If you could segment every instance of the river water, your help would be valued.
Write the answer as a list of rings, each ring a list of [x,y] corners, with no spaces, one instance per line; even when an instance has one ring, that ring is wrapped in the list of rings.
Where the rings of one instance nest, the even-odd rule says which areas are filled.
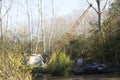
[[[34,80],[120,80],[120,75],[81,75],[77,76],[64,77],[60,76],[62,77],[58,76],[51,76],[41,77],[43,78],[40,77]]]

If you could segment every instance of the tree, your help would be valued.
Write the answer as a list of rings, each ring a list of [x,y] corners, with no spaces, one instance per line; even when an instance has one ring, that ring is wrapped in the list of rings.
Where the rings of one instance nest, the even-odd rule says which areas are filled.
[[[26,5],[27,9],[26,13],[27,13],[28,22],[29,32],[29,38],[30,44],[29,45],[30,49],[30,53],[32,53],[32,43],[31,45],[32,40],[31,27],[31,22],[30,18],[31,20],[30,16],[28,3],[28,0],[26,0]]]
[[[40,0],[40,6],[41,14],[40,12],[41,19],[40,23],[41,21],[41,26],[42,38],[42,43],[43,51],[43,55],[46,56],[47,55],[46,52],[46,44],[45,31],[45,27],[43,25],[43,4],[42,0]]]
[[[93,5],[92,7],[96,12],[98,16],[98,30],[101,31],[101,15],[104,10],[105,9],[108,2],[108,0],[106,0],[106,1],[101,11],[101,0],[96,0],[96,1],[98,8],[97,10]],[[92,4],[87,0],[86,0],[89,5]]]
[[[1,14],[2,4],[2,0],[0,0],[0,21],[1,33],[1,41],[3,39],[2,28],[2,18]]]
[[[54,47],[52,45],[52,39],[54,31],[53,26],[54,22],[53,18],[54,20],[54,0],[52,0],[52,16],[51,25],[51,29],[49,37],[49,50],[50,54],[52,50],[51,51],[52,48],[50,47]]]
[[[103,21],[102,28],[102,34],[97,32],[93,32],[91,36],[90,35],[91,46],[89,50],[91,54],[90,53],[90,57],[92,57],[92,60],[103,63],[105,63],[111,66],[116,65],[116,66],[120,66],[120,49],[119,51],[120,43],[120,35],[119,37],[120,31],[120,2],[119,0],[115,0],[114,3],[113,2],[110,8],[109,7],[109,12],[107,16],[107,19]]]

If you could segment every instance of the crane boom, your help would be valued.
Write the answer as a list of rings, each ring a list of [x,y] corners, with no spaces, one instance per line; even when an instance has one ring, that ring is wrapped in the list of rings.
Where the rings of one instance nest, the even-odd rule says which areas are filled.
[[[90,5],[84,12],[73,25],[69,31],[68,34],[66,34],[58,46],[54,52],[57,53],[59,53],[61,49],[64,45],[66,40],[68,40],[71,36],[71,34],[72,36],[74,32],[78,26],[85,16],[90,8],[92,7]]]
[[[68,34],[67,34],[63,37],[61,41],[58,45],[58,46],[53,53],[53,54],[57,55],[65,44],[65,41],[69,39],[70,39],[71,35],[73,35],[73,34],[78,26],[85,16],[90,8],[93,6],[91,5],[88,6],[88,7],[78,19],[73,25],[69,31],[68,30]],[[53,62],[52,61],[52,59],[50,59],[49,63]]]

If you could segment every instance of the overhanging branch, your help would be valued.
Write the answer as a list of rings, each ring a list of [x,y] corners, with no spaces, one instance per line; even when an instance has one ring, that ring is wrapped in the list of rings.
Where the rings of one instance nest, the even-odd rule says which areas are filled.
[[[92,4],[87,0],[85,1],[90,5],[91,5],[92,8],[98,13],[97,9],[92,5],[94,4]]]

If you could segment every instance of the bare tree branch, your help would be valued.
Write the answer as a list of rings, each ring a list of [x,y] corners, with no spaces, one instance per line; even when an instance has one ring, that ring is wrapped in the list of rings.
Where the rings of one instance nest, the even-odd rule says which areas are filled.
[[[87,0],[86,0],[89,5],[98,13],[97,9],[92,5],[94,4],[92,4]]]
[[[98,15],[98,27],[100,32],[101,30],[101,17],[102,11],[106,8],[108,1],[109,0],[106,0],[106,1],[102,10],[101,12],[101,1],[103,0],[96,0],[97,5],[98,9],[94,8],[96,7],[91,6],[97,13]],[[90,2],[87,0],[85,1],[90,5]]]
[[[3,15],[2,18],[5,17],[5,16],[10,10],[12,8],[13,0],[12,0],[12,4],[11,2],[10,6]]]
[[[101,13],[103,12],[107,5],[108,1],[109,0],[106,0],[106,1]]]

